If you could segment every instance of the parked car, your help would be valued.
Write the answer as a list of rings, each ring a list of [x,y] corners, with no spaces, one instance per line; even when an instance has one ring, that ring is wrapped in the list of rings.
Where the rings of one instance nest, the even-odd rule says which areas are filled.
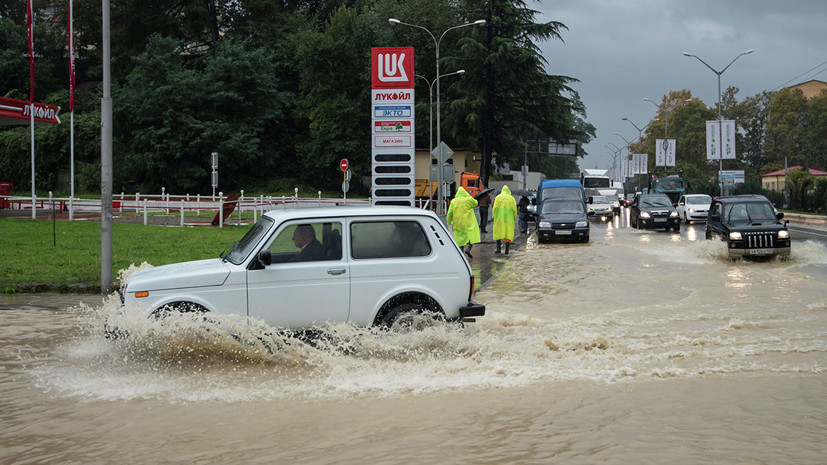
[[[557,240],[562,241],[566,240],[573,241],[588,242],[590,231],[589,216],[593,213],[588,213],[583,202],[579,199],[545,199],[541,205],[541,209],[537,223],[537,237],[539,243],[548,242]]]
[[[714,199],[710,208],[706,226],[706,239],[718,237],[727,242],[728,253],[732,257],[741,257],[746,256],[755,257],[788,256],[792,247],[786,220],[782,225],[783,212],[777,212],[766,197],[759,195],[741,195]]]
[[[288,209],[268,212],[226,253],[218,258],[160,266],[138,271],[127,277],[120,291],[122,302],[128,306],[137,306],[149,317],[157,317],[169,311],[215,312],[219,314],[242,313],[276,327],[302,330],[330,323],[346,322],[359,326],[390,327],[422,314],[449,321],[457,321],[485,314],[485,306],[471,301],[474,291],[474,277],[470,266],[449,232],[434,213],[421,209],[405,207],[336,207]],[[116,327],[107,325],[108,334],[119,334]]]
[[[688,224],[694,221],[706,221],[708,211],[713,198],[705,194],[688,194],[680,197],[676,206],[679,218]]]
[[[611,219],[614,214],[614,209],[609,199],[605,196],[596,195],[588,198],[588,212],[591,212],[593,217],[599,217]]]
[[[630,208],[630,222],[631,226],[636,228],[657,229],[663,229],[676,231],[680,231],[680,220],[676,210],[669,197],[664,194],[641,194],[636,196]]]

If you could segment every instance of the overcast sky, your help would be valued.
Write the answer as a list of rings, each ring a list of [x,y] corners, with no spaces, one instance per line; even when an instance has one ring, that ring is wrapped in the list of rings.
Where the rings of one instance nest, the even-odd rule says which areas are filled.
[[[717,102],[717,75],[695,58],[683,56],[684,51],[695,54],[719,72],[742,52],[753,48],[754,53],[740,57],[721,77],[722,91],[731,86],[739,87],[738,99],[813,79],[827,81],[827,1],[823,0],[627,0],[546,0],[539,2],[527,0],[528,7],[543,13],[535,18],[537,22],[560,21],[569,28],[561,32],[564,40],[543,42],[539,45],[548,63],[547,70],[550,74],[571,76],[581,81],[572,86],[580,95],[587,109],[588,121],[597,128],[597,136],[586,148],[590,155],[579,162],[581,168],[609,168],[612,156],[604,146],[611,142],[622,148],[625,144],[615,131],[632,142],[639,133],[623,116],[642,128],[654,117],[657,107],[642,99],[646,97],[659,103],[670,90],[688,89],[710,107]]]

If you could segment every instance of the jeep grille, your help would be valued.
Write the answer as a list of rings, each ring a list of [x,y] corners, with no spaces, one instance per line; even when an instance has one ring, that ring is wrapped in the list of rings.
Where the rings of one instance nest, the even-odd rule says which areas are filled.
[[[773,248],[775,235],[773,233],[761,232],[753,232],[749,233],[744,233],[748,248]]]

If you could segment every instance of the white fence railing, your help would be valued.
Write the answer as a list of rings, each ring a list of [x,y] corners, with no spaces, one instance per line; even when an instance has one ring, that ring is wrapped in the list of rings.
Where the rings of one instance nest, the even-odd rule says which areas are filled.
[[[370,205],[370,200],[332,198],[322,198],[320,191],[317,197],[312,198],[293,196],[245,196],[242,190],[237,199],[229,200],[220,193],[216,196],[187,195],[175,195],[163,193],[159,195],[131,194],[120,193],[113,196],[113,214],[118,215],[143,216],[143,224],[148,224],[149,215],[163,214],[180,216],[180,225],[185,226],[187,213],[195,213],[196,217],[201,217],[202,213],[209,219],[217,215],[219,228],[235,216],[237,224],[241,224],[243,213],[253,213],[253,223],[265,212],[276,209],[349,205]],[[57,212],[68,212],[69,220],[74,220],[75,216],[86,217],[101,214],[101,199],[91,199],[55,197],[51,195],[45,197],[0,196],[0,209],[31,211],[34,220],[39,212],[44,213],[50,216]],[[228,219],[223,217],[226,206],[233,206],[234,210]]]

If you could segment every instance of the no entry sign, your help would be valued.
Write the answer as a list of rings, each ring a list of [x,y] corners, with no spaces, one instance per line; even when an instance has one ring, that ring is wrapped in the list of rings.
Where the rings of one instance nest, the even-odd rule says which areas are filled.
[[[342,159],[340,162],[340,167],[342,171],[347,171],[348,169],[348,165],[349,163],[347,159]]]

